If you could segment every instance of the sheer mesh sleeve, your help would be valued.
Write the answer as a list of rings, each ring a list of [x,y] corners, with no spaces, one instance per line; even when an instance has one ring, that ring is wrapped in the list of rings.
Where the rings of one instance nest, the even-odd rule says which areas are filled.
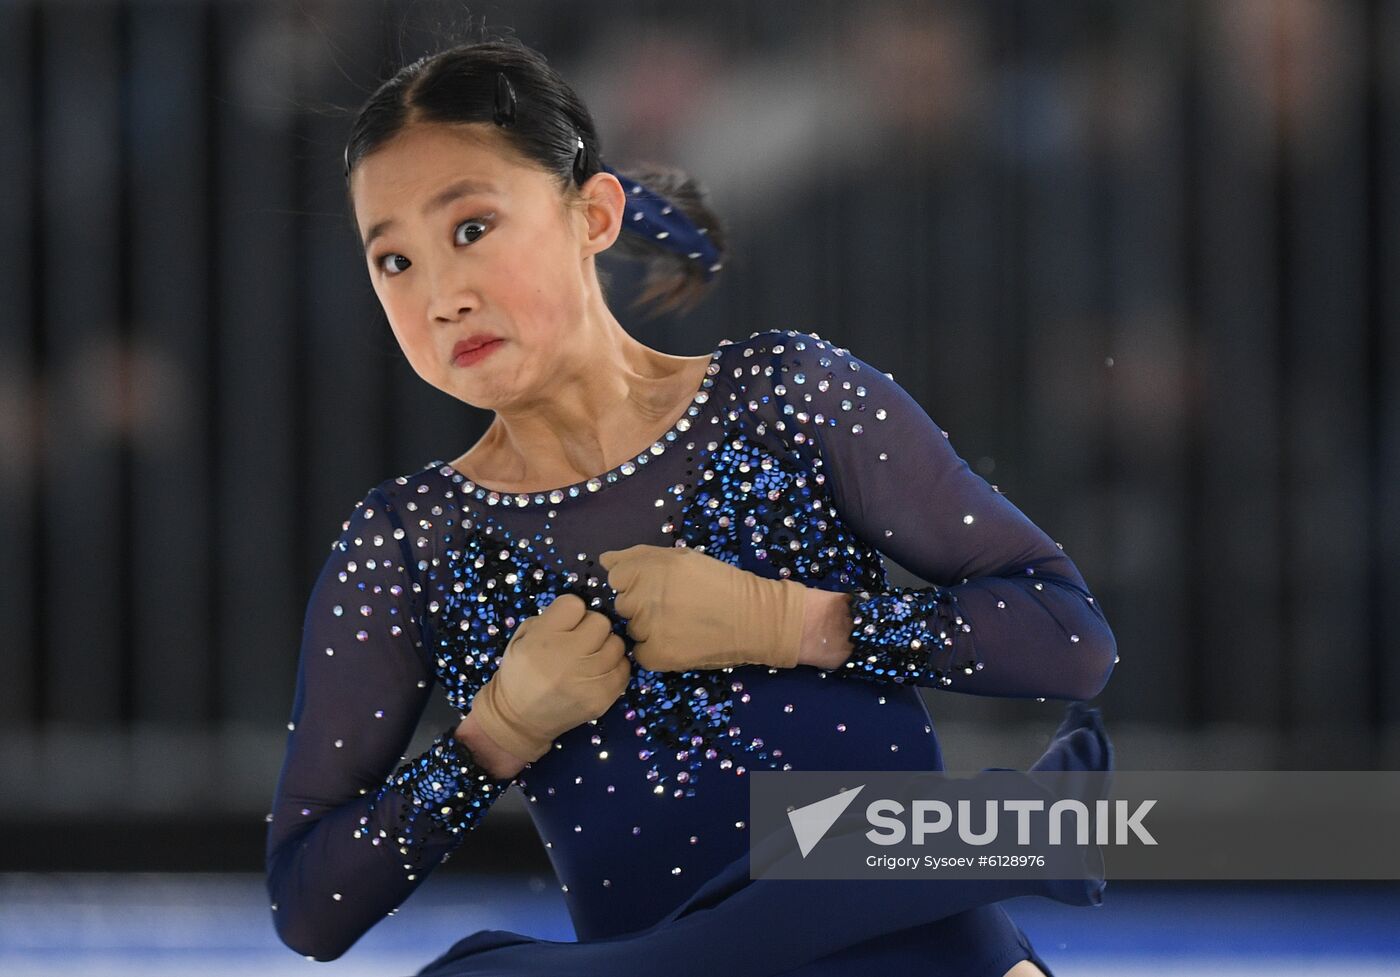
[[[852,592],[850,596],[852,654],[842,666],[851,673],[877,681],[906,682],[982,695],[1087,699],[1100,693],[1117,659],[1116,642],[1102,610],[1074,563],[1046,533],[980,476],[955,452],[946,434],[895,380],[850,352],[808,333],[778,332],[757,338],[772,369],[768,379],[784,438],[818,464],[838,512],[859,537],[932,585]]]
[[[316,580],[306,609],[286,752],[269,818],[266,854],[266,878],[275,928],[285,945],[316,960],[334,960],[407,897],[479,821],[513,781],[490,778],[448,728],[419,757],[400,763],[431,692],[434,677],[424,646],[426,628],[412,545],[428,545],[426,540],[410,541],[394,498],[377,486],[356,506]]]

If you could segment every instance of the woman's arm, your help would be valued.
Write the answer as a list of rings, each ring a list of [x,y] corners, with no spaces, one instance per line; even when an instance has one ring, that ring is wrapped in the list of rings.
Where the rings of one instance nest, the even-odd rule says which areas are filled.
[[[412,737],[434,683],[421,611],[421,591],[410,542],[395,500],[376,487],[357,505],[317,578],[306,609],[286,753],[269,818],[266,853],[266,879],[275,929],[285,945],[320,961],[336,959],[380,919],[399,906],[499,798],[515,775],[497,757],[487,762],[500,777],[480,765],[467,741],[456,736],[460,723],[440,733],[423,753],[405,763],[403,752]]]
[[[828,591],[817,588],[808,588],[806,595],[802,648],[798,663],[829,670],[840,667],[850,656],[854,649],[850,639],[852,627],[848,596],[841,592]]]
[[[1102,689],[1117,657],[1115,640],[1103,612],[1075,565],[1051,538],[958,457],[945,433],[894,379],[849,352],[810,334],[772,331],[750,340],[753,362],[763,368],[748,381],[750,397],[772,398],[775,425],[788,442],[805,449],[831,494],[837,514],[861,538],[931,585],[810,597],[804,656],[810,663],[829,662],[855,676],[881,682],[907,682],[981,695],[1089,699]]]
[[[495,779],[512,780],[525,766],[525,761],[497,745],[477,724],[474,715],[469,711],[457,727],[454,734],[459,742],[463,744],[483,768]]]

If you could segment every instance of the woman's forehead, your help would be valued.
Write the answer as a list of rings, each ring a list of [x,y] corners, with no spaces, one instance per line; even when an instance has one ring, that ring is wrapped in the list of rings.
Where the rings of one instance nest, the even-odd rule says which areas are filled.
[[[366,247],[373,237],[396,226],[402,220],[425,219],[448,204],[469,195],[516,203],[554,190],[547,174],[502,155],[490,141],[479,137],[407,132],[362,158],[351,175],[351,194],[356,212],[361,220]]]
[[[528,169],[507,158],[493,141],[478,135],[450,131],[442,127],[415,126],[399,134],[361,159],[350,177],[352,190],[391,195],[432,193],[442,184],[465,176],[507,192],[525,176]]]

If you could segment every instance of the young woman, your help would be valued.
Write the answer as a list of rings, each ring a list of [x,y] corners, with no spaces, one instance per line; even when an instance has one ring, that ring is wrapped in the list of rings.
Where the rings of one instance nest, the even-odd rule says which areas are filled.
[[[1096,905],[1102,879],[1068,885],[1034,880],[792,883],[748,879],[748,770],[942,770],[941,754],[918,685],[982,695],[1092,698],[1116,661],[1113,633],[1076,567],[1050,538],[965,464],[927,413],[889,375],[810,332],[767,328],[696,357],[667,355],[630,338],[606,305],[595,256],[612,247],[649,261],[645,295],[664,308],[693,303],[723,264],[721,228],[684,175],[649,172],[641,182],[602,163],[590,113],[541,56],[512,40],[458,46],[405,67],[359,111],[346,152],[347,187],[372,284],[411,367],[433,387],[496,415],[484,436],[463,455],[375,485],[349,515],[309,598],[287,748],[267,840],[268,885],[275,928],[288,947],[320,960],[335,959],[414,890],[512,785],[520,788],[558,874],[580,942],[557,943],[495,930],[468,935],[420,974],[634,974],[652,963],[672,974],[829,974],[873,971],[987,977],[1035,975],[1049,970],[997,902],[1025,892]],[[1074,705],[1039,767],[1107,770],[1112,752],[1095,710]],[[399,763],[435,682],[463,716],[420,755]],[[917,589],[890,585],[880,551],[933,584]]]

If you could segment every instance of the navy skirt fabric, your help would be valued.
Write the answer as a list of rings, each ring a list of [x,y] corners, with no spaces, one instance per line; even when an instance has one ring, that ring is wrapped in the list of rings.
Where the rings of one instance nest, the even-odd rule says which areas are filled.
[[[1084,878],[1055,880],[1025,878],[820,880],[750,878],[750,863],[769,864],[800,857],[789,849],[792,839],[775,835],[760,840],[663,919],[644,930],[610,938],[573,942],[543,940],[504,930],[482,930],[464,938],[418,972],[416,977],[478,977],[482,975],[551,975],[555,977],[610,977],[644,968],[676,977],[713,977],[717,974],[767,977],[830,977],[888,967],[911,977],[1000,977],[1019,960],[1030,959],[1048,974],[1052,972],[997,902],[1018,896],[1038,895],[1071,905],[1099,906],[1105,886],[1100,853],[1092,847]],[[1072,703],[1050,746],[1031,770],[1111,771],[1113,750],[1097,709]]]

